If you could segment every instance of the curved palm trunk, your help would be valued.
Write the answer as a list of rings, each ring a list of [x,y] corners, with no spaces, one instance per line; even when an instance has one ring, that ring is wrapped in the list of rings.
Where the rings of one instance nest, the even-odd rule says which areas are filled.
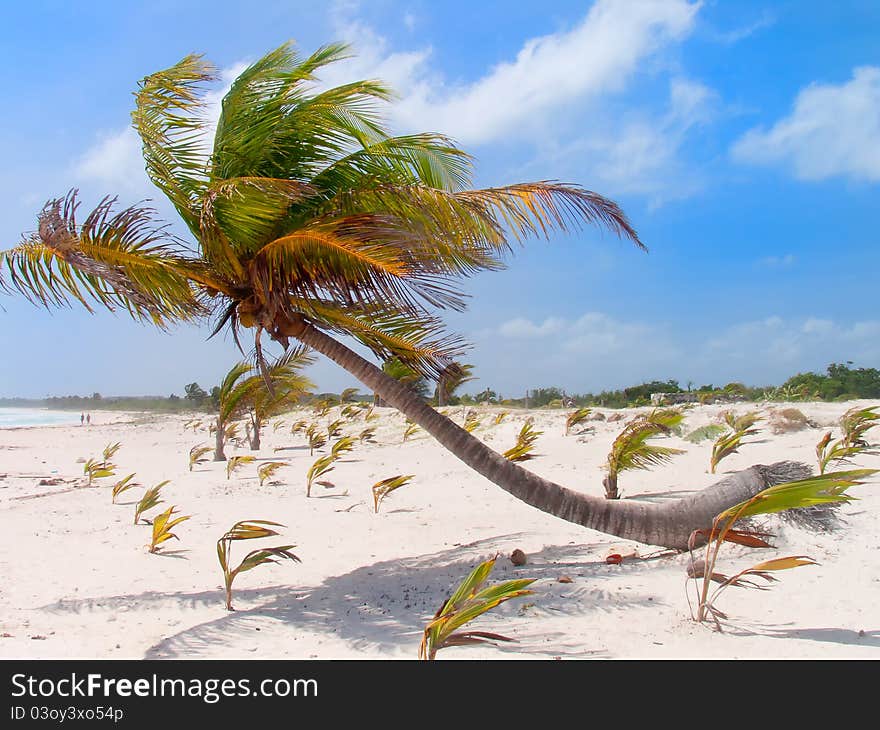
[[[515,497],[543,511],[573,523],[608,534],[642,543],[684,550],[693,529],[709,529],[716,514],[772,485],[807,476],[811,472],[807,466],[791,462],[782,462],[769,466],[758,465],[734,474],[692,496],[662,504],[628,500],[612,500],[576,492],[545,479],[506,459],[452,421],[429,406],[412,390],[391,377],[347,347],[301,320],[284,322],[276,329],[277,334],[296,338],[331,359],[424,429],[460,460]]]

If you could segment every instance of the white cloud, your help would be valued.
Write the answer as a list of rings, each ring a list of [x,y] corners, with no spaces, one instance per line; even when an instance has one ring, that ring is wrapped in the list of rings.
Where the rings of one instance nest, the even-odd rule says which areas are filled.
[[[144,189],[149,186],[149,180],[145,172],[140,140],[136,132],[129,126],[118,131],[102,135],[99,141],[86,152],[74,165],[74,175],[79,179],[101,183],[116,189],[131,191]]]
[[[737,324],[708,339],[700,349],[697,361],[701,369],[753,384],[779,383],[797,371],[822,370],[830,363],[849,360],[870,364],[880,358],[880,320],[868,320],[846,324],[828,318],[808,317],[802,320],[773,316],[762,320]]]
[[[582,21],[570,30],[525,40],[515,58],[500,62],[475,81],[450,81],[430,71],[425,62],[431,53],[430,47],[406,53],[390,53],[386,39],[352,16],[358,5],[338,2],[332,11],[337,34],[353,43],[358,58],[325,70],[323,81],[350,80],[356,76],[384,78],[396,89],[400,96],[392,111],[394,124],[405,131],[441,130],[466,145],[500,140],[511,134],[533,135],[550,113],[569,107],[576,102],[621,90],[649,55],[691,33],[700,4],[679,0],[632,0],[623,4],[612,0],[597,0]]]
[[[680,151],[693,127],[711,120],[717,96],[711,89],[697,82],[676,77],[670,83],[669,99],[666,112],[657,118],[646,117],[630,121],[622,126],[599,133],[593,132],[567,147],[561,157],[577,156],[582,167],[589,170],[590,176],[613,194],[635,193],[649,196],[651,205],[655,207],[671,200],[688,197],[702,187],[700,175],[686,166],[680,159]]]
[[[516,318],[503,323],[497,330],[502,336],[514,338],[540,338],[561,331],[565,325],[565,320],[550,317],[540,324],[536,324],[525,318]]]
[[[512,133],[532,134],[544,116],[582,99],[621,90],[629,78],[647,57],[665,45],[684,37],[691,31],[699,4],[676,0],[636,0],[626,3],[598,0],[580,23],[570,30],[527,40],[513,60],[501,62],[480,78],[470,83],[419,83],[395,108],[395,119],[408,129],[440,128],[465,143],[479,143],[496,140]]]
[[[588,312],[577,318],[548,317],[538,322],[521,316],[475,334],[477,345],[467,358],[481,375],[471,392],[487,386],[506,394],[520,394],[528,387],[561,386],[572,392],[594,392],[655,380],[677,379],[682,384],[689,382],[723,384],[734,381],[755,385],[777,385],[798,372],[812,371],[823,372],[829,363],[851,361],[868,366],[880,360],[880,319],[844,322],[821,316],[786,318],[778,316],[731,324],[710,333],[673,323],[623,320],[602,312]]]
[[[816,181],[838,176],[872,182],[880,182],[880,67],[867,66],[854,69],[852,79],[840,85],[815,83],[800,91],[790,114],[777,122],[768,130],[756,128],[749,131],[732,146],[732,157],[739,162],[766,165],[779,164],[790,169],[798,179]]]
[[[776,18],[770,13],[765,11],[758,20],[746,25],[726,31],[717,31],[710,33],[710,38],[726,45],[732,45],[753,35],[758,32],[775,24]]]

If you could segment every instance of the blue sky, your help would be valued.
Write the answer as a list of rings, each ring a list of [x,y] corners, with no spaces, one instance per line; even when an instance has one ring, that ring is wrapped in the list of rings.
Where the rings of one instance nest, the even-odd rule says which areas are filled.
[[[33,2],[4,5],[0,41],[7,57],[0,70],[6,112],[0,128],[0,248],[15,246],[45,201],[78,186],[86,205],[114,193],[126,204],[150,197],[169,222],[175,217],[147,182],[129,118],[137,81],[193,52],[203,53],[231,78],[249,62],[289,39],[307,53],[327,41],[349,40],[358,56],[329,70],[325,83],[381,77],[397,88],[398,100],[386,111],[393,130],[448,133],[476,157],[477,186],[550,179],[580,184],[619,201],[649,248],[647,255],[597,229],[531,242],[511,258],[508,269],[470,279],[471,308],[446,320],[474,345],[464,360],[475,365],[476,388],[490,387],[507,396],[553,384],[575,393],[620,387],[656,378],[702,383],[778,384],[791,374],[849,360],[862,367],[880,367],[880,323],[876,282],[880,253],[876,223],[880,190],[880,5],[874,2],[689,2],[682,0],[571,2],[335,2],[319,7],[311,2]],[[0,397],[78,394],[182,394],[184,383],[216,384],[238,355],[232,344],[191,325],[163,334],[116,314],[41,310],[19,299],[0,295]],[[355,382],[330,362],[320,362],[309,371],[322,390],[339,390]]]

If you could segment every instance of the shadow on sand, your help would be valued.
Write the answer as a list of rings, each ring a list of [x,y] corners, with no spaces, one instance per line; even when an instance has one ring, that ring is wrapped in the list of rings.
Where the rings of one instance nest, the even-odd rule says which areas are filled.
[[[216,618],[173,634],[146,650],[144,658],[189,658],[217,656],[217,647],[255,640],[255,630],[266,630],[266,640],[278,633],[270,624],[278,622],[293,631],[307,631],[341,638],[357,651],[397,655],[402,651],[415,657],[423,628],[455,586],[481,561],[493,555],[521,535],[499,536],[429,554],[374,563],[328,579],[313,587],[274,586],[257,589],[235,589],[233,596],[234,613],[225,611],[222,589],[197,592],[145,592],[137,594],[58,601],[42,609],[61,613],[98,611],[161,609],[162,604],[193,608],[216,607]],[[585,647],[583,639],[543,630],[540,616],[588,614],[592,611],[628,611],[637,606],[652,607],[661,602],[638,594],[621,596],[619,592],[603,590],[602,584],[619,566],[609,566],[595,555],[596,545],[549,546],[531,555],[526,566],[514,567],[506,557],[499,557],[491,577],[492,582],[526,577],[535,579],[535,595],[503,604],[477,620],[483,629],[516,637],[517,643],[498,646],[499,651],[539,656],[599,656]],[[628,571],[651,570],[648,559],[627,564]],[[559,583],[563,574],[573,578],[571,583]]]

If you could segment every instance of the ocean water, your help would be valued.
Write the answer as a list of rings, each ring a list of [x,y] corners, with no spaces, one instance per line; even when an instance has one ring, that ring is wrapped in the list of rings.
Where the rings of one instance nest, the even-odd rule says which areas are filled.
[[[57,425],[69,425],[80,424],[80,412],[43,409],[0,407],[0,428],[28,426]]]

